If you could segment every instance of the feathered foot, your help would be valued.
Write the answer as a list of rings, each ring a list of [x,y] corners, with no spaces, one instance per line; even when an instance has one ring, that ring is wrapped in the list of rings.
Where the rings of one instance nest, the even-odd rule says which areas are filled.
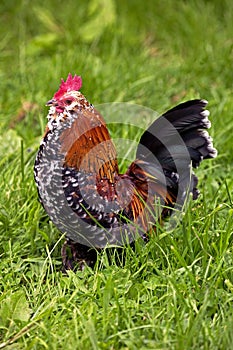
[[[77,243],[76,243],[69,239],[67,239],[63,245],[61,251],[62,261],[63,267],[63,271],[71,270],[75,271],[76,270],[84,270],[85,266],[88,266],[93,268],[96,262],[97,258],[97,251],[94,249],[84,245]]]

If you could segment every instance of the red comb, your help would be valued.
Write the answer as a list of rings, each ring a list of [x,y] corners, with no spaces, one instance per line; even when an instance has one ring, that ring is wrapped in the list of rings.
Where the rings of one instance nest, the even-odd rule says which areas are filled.
[[[81,88],[82,84],[82,80],[80,76],[74,75],[74,77],[73,78],[71,73],[69,73],[66,81],[65,82],[62,78],[61,81],[62,81],[60,85],[59,90],[54,94],[54,98],[57,99],[58,99],[64,95],[64,93],[68,92],[69,91],[77,91]]]

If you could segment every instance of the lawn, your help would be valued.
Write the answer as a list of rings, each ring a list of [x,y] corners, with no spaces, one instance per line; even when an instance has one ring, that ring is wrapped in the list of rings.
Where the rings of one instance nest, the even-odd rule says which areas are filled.
[[[233,2],[229,0],[171,1],[110,0],[50,1],[7,0],[1,2],[0,79],[0,182],[1,186],[0,207],[0,349],[53,349],[106,350],[166,349],[185,350],[192,349],[231,350],[233,346],[233,146],[232,138],[233,132],[232,66],[233,58]],[[95,105],[113,102],[129,102],[144,106],[161,113],[178,103],[193,98],[208,99],[212,125],[210,133],[218,150],[218,158],[203,162],[197,171],[201,194],[197,201],[190,202],[181,222],[172,230],[159,229],[145,246],[139,239],[134,252],[129,246],[125,248],[125,264],[117,264],[114,253],[110,264],[105,252],[99,255],[96,268],[62,274],[60,251],[64,238],[49,220],[39,202],[33,176],[33,165],[46,122],[47,109],[46,104],[57,89],[61,77],[65,78],[69,72],[81,75],[83,80],[82,92]],[[123,124],[110,130],[113,138],[125,137],[128,131]]]

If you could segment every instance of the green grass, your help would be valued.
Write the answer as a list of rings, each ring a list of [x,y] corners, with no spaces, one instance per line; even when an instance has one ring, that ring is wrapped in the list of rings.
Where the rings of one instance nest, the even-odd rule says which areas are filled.
[[[212,349],[233,349],[233,176],[233,143],[232,58],[233,6],[231,0],[219,1],[114,1],[95,0],[89,1],[10,1],[1,2],[0,79],[0,182],[1,186],[0,207],[0,291],[0,349],[131,349]],[[179,102],[200,97],[208,100],[212,123],[211,134],[220,155],[214,160],[205,161],[198,170],[201,197],[189,206],[181,224],[171,232],[160,230],[147,245],[137,242],[136,251],[126,248],[126,263],[118,267],[113,256],[112,264],[108,263],[105,252],[100,256],[96,268],[65,275],[61,273],[60,249],[62,242],[61,235],[47,218],[37,199],[37,194],[33,178],[33,164],[46,121],[47,108],[45,104],[57,89],[61,77],[66,77],[69,72],[80,74],[83,79],[83,92],[93,104],[112,102],[132,102],[152,108],[160,113]],[[25,100],[35,104],[35,108],[26,112],[22,119],[17,118]],[[112,129],[113,137],[119,137],[128,133],[124,128]]]

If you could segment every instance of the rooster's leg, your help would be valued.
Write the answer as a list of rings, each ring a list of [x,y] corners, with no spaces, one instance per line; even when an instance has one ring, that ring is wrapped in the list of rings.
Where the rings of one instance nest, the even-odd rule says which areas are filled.
[[[87,266],[94,267],[95,264],[97,259],[97,252],[96,250],[84,245],[77,243],[76,243],[69,239],[67,239],[63,245],[61,250],[62,262],[64,271],[69,270],[78,270],[76,269],[82,270]]]

